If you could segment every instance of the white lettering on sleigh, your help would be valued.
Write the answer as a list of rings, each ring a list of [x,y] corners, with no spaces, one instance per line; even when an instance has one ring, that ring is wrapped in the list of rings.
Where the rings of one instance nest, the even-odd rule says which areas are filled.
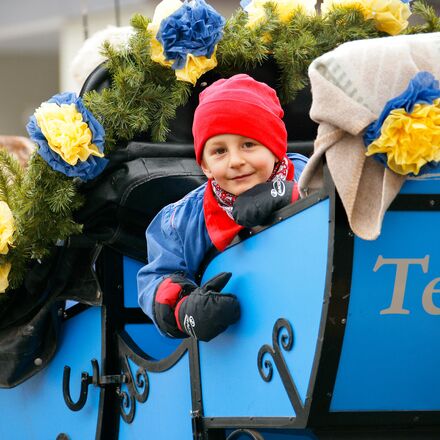
[[[410,310],[403,308],[404,301],[409,268],[412,265],[420,267],[424,273],[428,273],[429,263],[429,254],[421,259],[405,258],[383,258],[380,254],[372,271],[377,272],[383,265],[396,265],[396,272],[391,303],[389,307],[380,311],[380,315],[395,314],[410,314]],[[433,315],[440,315],[440,308],[434,304],[433,297],[435,293],[440,294],[440,276],[430,281],[424,288],[422,296],[422,306],[427,313]]]

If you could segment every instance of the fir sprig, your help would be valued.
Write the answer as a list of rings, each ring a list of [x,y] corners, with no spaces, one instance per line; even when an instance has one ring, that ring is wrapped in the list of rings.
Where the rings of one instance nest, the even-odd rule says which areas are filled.
[[[261,65],[268,55],[268,47],[261,37],[261,31],[246,27],[247,17],[246,13],[242,10],[238,10],[226,23],[223,32],[223,36],[218,44],[216,54],[218,63],[217,71],[222,75],[229,76],[242,71],[247,71],[252,69],[259,65]]]
[[[21,190],[24,173],[23,169],[17,160],[13,156],[8,153],[6,149],[0,148],[0,200],[6,202],[13,211],[21,202],[21,198],[22,194]]]
[[[421,33],[440,32],[440,18],[438,17],[434,8],[426,3],[424,0],[417,0],[412,3],[411,7],[413,15],[420,17],[425,23],[420,25],[412,26],[407,29],[407,33]]]

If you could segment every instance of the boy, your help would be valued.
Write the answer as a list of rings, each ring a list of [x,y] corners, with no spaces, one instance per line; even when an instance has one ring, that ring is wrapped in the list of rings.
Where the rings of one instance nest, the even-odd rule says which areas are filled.
[[[283,112],[276,94],[272,88],[244,74],[240,74],[227,79],[218,80],[200,94],[199,103],[194,116],[193,131],[196,160],[209,180],[179,201],[162,209],[147,228],[148,262],[138,273],[139,305],[153,321],[161,333],[178,338],[191,336],[207,342],[240,318],[239,304],[235,295],[219,293],[231,277],[231,273],[221,273],[199,288],[195,282],[195,277],[201,263],[208,250],[214,246],[222,252],[243,227],[252,227],[264,223],[273,211],[294,202],[298,199],[297,181],[308,159],[298,154],[287,155],[287,132],[282,118]]]

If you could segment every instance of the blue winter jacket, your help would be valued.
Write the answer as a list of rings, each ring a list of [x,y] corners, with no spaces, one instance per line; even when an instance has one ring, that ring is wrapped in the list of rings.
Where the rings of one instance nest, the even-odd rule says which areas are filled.
[[[165,277],[178,272],[195,284],[195,277],[206,254],[213,246],[205,224],[203,205],[204,192],[206,187],[205,183],[189,193],[182,199],[163,208],[152,221],[146,230],[148,262],[138,273],[137,277],[139,306],[153,321],[157,325],[154,318],[153,309],[154,293],[158,285]],[[298,180],[307,162],[307,158],[301,154],[289,153],[288,157],[293,162],[295,169],[294,180]]]

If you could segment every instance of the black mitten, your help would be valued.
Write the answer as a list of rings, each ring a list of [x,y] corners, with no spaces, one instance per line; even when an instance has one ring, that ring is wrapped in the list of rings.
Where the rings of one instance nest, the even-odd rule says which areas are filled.
[[[236,223],[246,227],[252,227],[264,224],[273,212],[296,201],[299,195],[295,181],[288,181],[276,180],[274,181],[261,183],[239,195],[234,202],[232,213],[234,219]]]
[[[209,341],[224,331],[230,325],[236,322],[240,316],[240,308],[239,303],[235,295],[219,293],[227,283],[231,277],[231,273],[223,272],[209,280],[202,286],[197,288],[189,295],[182,299],[176,307],[175,315],[178,320],[180,329],[189,335],[202,341]]]

